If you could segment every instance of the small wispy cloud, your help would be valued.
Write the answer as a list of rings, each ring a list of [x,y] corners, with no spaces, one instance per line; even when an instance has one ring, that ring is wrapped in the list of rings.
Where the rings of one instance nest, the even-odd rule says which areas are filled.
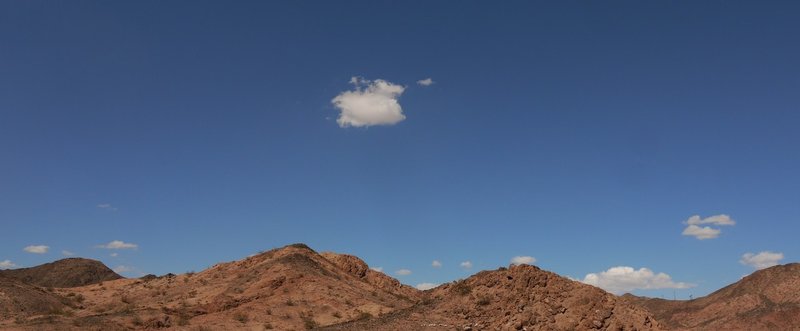
[[[383,272],[383,268],[381,267],[371,267],[370,269],[377,272]]]
[[[115,240],[105,244],[103,244],[95,246],[96,248],[111,249],[138,249],[138,244],[128,243],[119,240]]]
[[[398,100],[406,88],[384,80],[378,79],[373,81],[358,77],[352,77],[350,83],[355,86],[355,90],[345,91],[336,96],[331,102],[340,112],[337,122],[341,128],[352,126],[357,127],[366,127],[378,125],[393,125],[406,119]]]
[[[108,255],[111,257],[118,257],[119,254],[115,252]]]
[[[17,267],[17,265],[11,261],[9,260],[2,260],[4,261],[0,261],[0,269],[8,269]]]
[[[75,254],[73,252],[66,250],[62,250],[62,255],[67,256],[74,256]]]
[[[432,79],[433,78],[425,78],[427,79],[422,79],[417,81],[417,84],[423,86],[429,86],[435,83]]]
[[[440,268],[442,267],[442,263],[441,262],[437,260],[433,260],[431,264],[432,267],[436,268]]]
[[[430,283],[420,283],[415,286],[416,289],[421,290],[427,290],[432,289],[438,286],[440,284]]]
[[[460,263],[460,266],[465,269],[469,269],[473,267],[473,265],[471,261],[464,261]]]
[[[722,233],[720,229],[709,226],[700,226],[708,224],[718,226],[732,226],[737,223],[727,215],[721,214],[708,217],[703,219],[698,215],[691,216],[688,220],[683,223],[688,226],[683,230],[682,235],[687,236],[692,236],[699,240],[713,239],[718,237]]]
[[[757,270],[763,269],[774,266],[780,264],[780,261],[784,258],[784,254],[779,252],[763,251],[757,254],[751,253],[746,253],[740,258],[740,263],[754,268]]]
[[[44,254],[48,252],[49,248],[49,246],[43,245],[31,245],[24,248],[22,249],[26,252],[36,254]]]
[[[409,275],[413,272],[411,270],[407,269],[400,269],[396,271],[395,274],[399,276],[404,276]]]
[[[591,273],[586,275],[581,282],[598,287],[615,294],[621,294],[639,289],[662,289],[666,288],[677,289],[683,289],[693,287],[696,285],[682,282],[674,282],[669,274],[663,273],[655,273],[651,270],[647,268],[636,269],[626,266],[619,266],[597,273]]]
[[[99,204],[96,206],[97,208],[109,211],[117,211],[118,209],[110,204],[108,203],[101,203],[103,204]]]

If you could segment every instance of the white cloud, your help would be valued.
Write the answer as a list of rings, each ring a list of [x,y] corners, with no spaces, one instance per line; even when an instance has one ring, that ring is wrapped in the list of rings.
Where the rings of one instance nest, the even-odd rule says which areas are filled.
[[[377,272],[383,272],[383,268],[381,267],[371,267],[370,269]]]
[[[118,240],[115,240],[110,242],[107,244],[99,245],[95,246],[98,248],[111,249],[137,249],[138,245],[131,243],[126,243],[122,241]]]
[[[409,275],[413,272],[411,270],[407,269],[400,269],[395,272],[396,275],[403,276]]]
[[[693,225],[709,224],[718,225],[735,225],[736,223],[730,216],[723,214],[719,214],[721,215],[716,215],[708,217],[703,219],[698,215],[691,216],[686,222],[686,224]]]
[[[433,260],[431,266],[432,264],[432,267],[436,268],[440,268],[442,267],[442,263],[441,262],[437,260]]]
[[[687,226],[682,233],[685,236],[694,236],[696,239],[701,240],[717,238],[721,232],[721,230],[712,228],[707,226],[701,227],[697,225],[692,224]]]
[[[32,245],[25,247],[23,250],[29,253],[40,254],[44,254],[48,252],[49,248],[49,246],[43,245]]]
[[[638,289],[661,289],[666,288],[683,289],[695,286],[694,284],[679,282],[674,282],[668,274],[662,273],[655,273],[651,270],[647,268],[641,268],[637,270],[631,267],[625,266],[618,266],[599,273],[590,273],[585,276],[582,282],[591,285],[596,286],[615,294],[621,294]]]
[[[96,207],[100,209],[102,209],[110,211],[117,211],[118,209],[110,204],[108,203],[101,203],[103,204],[98,204]]]
[[[353,77],[350,82],[355,86],[355,90],[345,91],[336,96],[331,102],[340,110],[340,115],[337,121],[340,127],[365,127],[377,125],[392,125],[402,121],[406,118],[398,101],[399,96],[404,92],[405,87],[379,79],[372,81],[357,77]]]
[[[516,256],[511,259],[511,264],[516,265],[528,264],[532,264],[536,262],[535,258],[531,256]]]
[[[428,290],[436,287],[440,284],[430,283],[420,283],[415,286],[416,289],[421,290]]]
[[[758,270],[766,268],[773,266],[778,265],[784,257],[783,253],[767,251],[763,251],[757,254],[749,253],[744,254],[741,258],[739,262],[745,265],[750,266]]]
[[[113,267],[113,271],[117,273],[124,273],[133,272],[135,269],[133,267],[122,265],[120,265],[114,268]]]
[[[74,256],[75,254],[73,252],[66,250],[62,250],[62,255],[67,256]]]
[[[465,262],[461,262],[460,265],[462,268],[469,269],[473,267],[473,265],[471,261],[463,261]]]
[[[114,253],[109,254],[109,256],[114,257],[118,257],[118,253],[114,252]]]
[[[684,222],[688,226],[683,230],[682,235],[687,236],[694,236],[696,239],[701,240],[717,238],[722,230],[708,226],[701,226],[699,225],[709,224],[719,226],[732,226],[737,223],[727,215],[721,214],[708,217],[703,219],[698,215],[691,216],[688,220]]]
[[[424,86],[429,86],[435,83],[432,79],[433,78],[427,78],[425,79],[419,80],[418,79],[417,84]]]
[[[4,261],[0,261],[0,269],[5,269],[16,268],[14,267],[18,266],[9,260],[2,260]]]

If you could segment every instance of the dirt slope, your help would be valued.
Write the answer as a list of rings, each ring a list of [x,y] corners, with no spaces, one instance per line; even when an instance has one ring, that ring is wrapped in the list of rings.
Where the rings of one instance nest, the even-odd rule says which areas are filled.
[[[645,307],[655,314],[657,319],[673,329],[682,330],[800,330],[800,264],[794,263],[776,266],[755,272],[735,283],[704,297],[689,301],[677,301],[637,297],[630,295],[623,296],[625,300]]]
[[[621,301],[615,296],[595,287],[576,282],[532,266],[523,265],[481,272],[462,281],[441,286],[427,292],[427,297],[422,304],[375,319],[352,322],[327,328],[331,330],[470,330],[660,330],[660,324],[644,309]]]
[[[26,283],[46,287],[72,287],[83,286],[123,278],[102,263],[95,260],[80,258],[68,258],[34,267],[5,270],[0,270],[0,275],[6,276],[10,278],[14,278]]]

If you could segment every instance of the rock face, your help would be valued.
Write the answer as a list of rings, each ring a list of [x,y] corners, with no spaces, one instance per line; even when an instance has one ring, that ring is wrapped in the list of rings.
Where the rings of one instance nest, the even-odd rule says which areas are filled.
[[[423,303],[407,310],[388,315],[379,319],[353,322],[328,328],[334,330],[403,330],[420,329],[504,330],[661,330],[661,326],[647,310],[619,300],[616,296],[597,288],[567,279],[550,272],[544,271],[534,266],[522,265],[491,271],[485,271],[461,281],[440,286],[429,292]]]
[[[357,257],[352,255],[334,253],[332,252],[323,252],[321,255],[336,265],[341,269],[388,293],[393,293],[408,298],[415,299],[419,299],[420,295],[419,291],[409,286],[402,284],[397,280],[382,273],[370,269],[366,263]]]
[[[0,275],[17,279],[25,283],[45,287],[55,287],[62,288],[83,286],[123,278],[99,261],[81,258],[68,258],[34,267],[6,270],[0,271]]]
[[[688,301],[677,301],[637,297],[630,295],[622,296],[627,301],[645,307],[655,314],[656,318],[672,329],[683,330],[789,330],[800,329],[800,264],[795,263],[776,266],[755,272],[735,283],[704,297]]]

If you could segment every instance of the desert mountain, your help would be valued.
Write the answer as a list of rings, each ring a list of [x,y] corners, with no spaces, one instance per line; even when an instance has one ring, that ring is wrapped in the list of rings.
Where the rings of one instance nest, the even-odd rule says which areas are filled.
[[[704,297],[687,301],[674,301],[625,295],[624,299],[647,308],[653,313],[659,321],[676,330],[795,330],[800,328],[800,263],[781,265],[757,271],[732,284]]]
[[[178,275],[148,276],[137,279],[120,279],[87,286],[55,290],[62,298],[79,297],[83,299],[80,307],[66,308],[47,325],[28,320],[8,319],[0,322],[0,327],[27,327],[33,329],[127,329],[171,328],[191,330],[198,329],[212,330],[249,329],[301,330],[384,314],[411,306],[418,301],[419,292],[388,277],[370,270],[363,261],[351,256],[328,253],[326,258],[302,244],[296,244],[255,255],[239,261],[218,264],[201,272]]]
[[[6,276],[10,278],[14,278],[26,283],[43,287],[57,287],[62,288],[83,286],[123,278],[99,261],[81,258],[68,258],[34,267],[6,270],[0,270],[0,275]]]
[[[70,259],[36,267],[0,273],[0,329],[27,330],[114,330],[163,329],[190,330],[301,330],[305,329],[348,330],[618,330],[701,329],[796,329],[800,324],[800,264],[779,266],[759,271],[706,297],[690,301],[673,301],[613,295],[595,287],[571,280],[533,266],[523,265],[480,272],[466,279],[442,285],[432,290],[419,291],[369,267],[356,256],[328,252],[320,254],[302,244],[294,244],[255,255],[242,260],[217,264],[201,272],[127,279],[121,278],[94,260]],[[82,282],[98,282],[90,285],[68,287]]]
[[[421,304],[374,319],[357,321],[330,327],[329,330],[450,330],[454,329],[463,330],[657,330],[661,327],[645,309],[620,301],[617,297],[598,288],[573,281],[534,266],[522,265],[490,271],[483,271],[464,280],[440,286],[426,293],[426,298]]]

